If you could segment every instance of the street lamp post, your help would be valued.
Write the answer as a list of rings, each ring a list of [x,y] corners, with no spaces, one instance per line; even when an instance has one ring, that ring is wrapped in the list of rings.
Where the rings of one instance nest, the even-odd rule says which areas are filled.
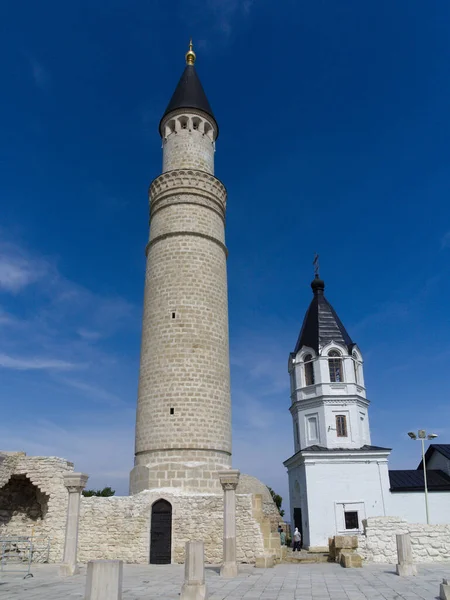
[[[427,524],[430,524],[429,517],[428,493],[427,478],[426,468],[425,453],[425,444],[424,446],[425,439],[432,440],[439,436],[436,434],[427,434],[425,430],[419,430],[417,434],[413,432],[408,432],[408,436],[413,440],[420,439],[422,448],[422,461],[424,477],[425,506],[426,512],[426,516]]]

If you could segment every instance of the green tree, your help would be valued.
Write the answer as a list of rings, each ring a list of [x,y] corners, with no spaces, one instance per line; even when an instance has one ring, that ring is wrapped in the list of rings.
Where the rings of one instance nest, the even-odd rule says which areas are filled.
[[[84,490],[82,491],[82,495],[86,497],[94,497],[92,496],[101,497],[108,497],[113,496],[115,495],[115,491],[114,489],[113,491],[111,487],[106,487],[101,490]]]
[[[267,486],[272,498],[275,503],[277,507],[281,517],[283,517],[285,513],[284,509],[281,508],[282,504],[282,497],[278,494],[269,486]]]

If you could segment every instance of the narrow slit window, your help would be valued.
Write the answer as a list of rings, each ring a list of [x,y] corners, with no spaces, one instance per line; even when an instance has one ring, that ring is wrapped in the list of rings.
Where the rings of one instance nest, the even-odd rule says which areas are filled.
[[[337,437],[348,437],[346,416],[344,415],[337,415],[336,418],[336,425]]]
[[[172,406],[170,409],[170,415],[174,415],[174,409]]]
[[[174,312],[172,312],[172,319],[175,319],[176,317],[176,313]]]

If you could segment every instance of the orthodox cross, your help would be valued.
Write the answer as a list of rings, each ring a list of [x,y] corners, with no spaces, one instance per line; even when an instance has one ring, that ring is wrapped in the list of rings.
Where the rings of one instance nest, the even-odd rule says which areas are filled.
[[[319,278],[319,255],[316,253],[315,252],[313,263],[314,269],[314,273],[316,278]]]

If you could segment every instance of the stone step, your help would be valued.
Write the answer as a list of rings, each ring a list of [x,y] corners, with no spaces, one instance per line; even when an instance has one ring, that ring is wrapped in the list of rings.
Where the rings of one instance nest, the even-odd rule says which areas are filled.
[[[287,553],[282,562],[289,563],[302,563],[306,564],[317,563],[324,563],[329,561],[329,553],[317,553],[315,552],[311,553],[305,550],[301,550],[300,552],[294,552],[290,549],[288,549]]]

